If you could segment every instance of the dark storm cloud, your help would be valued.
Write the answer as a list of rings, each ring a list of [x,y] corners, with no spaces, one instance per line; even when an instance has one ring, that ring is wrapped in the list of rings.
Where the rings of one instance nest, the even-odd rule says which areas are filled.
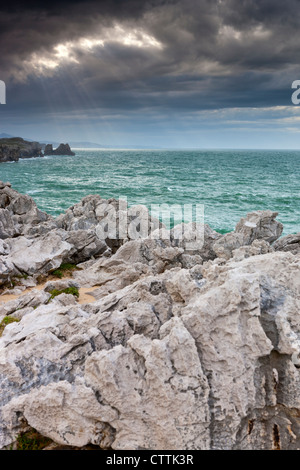
[[[290,104],[290,85],[300,72],[297,39],[300,23],[300,3],[295,0],[280,1],[276,0],[155,0],[151,1],[125,0],[99,1],[85,2],[80,1],[50,2],[14,2],[3,8],[0,17],[0,61],[1,79],[6,79],[8,91],[11,95],[10,111],[27,108],[28,113],[43,109],[51,109],[55,112],[71,109],[147,109],[151,108],[177,110],[248,106],[272,106]],[[57,60],[53,48],[59,44],[71,43],[70,54],[72,60],[62,58],[58,67],[41,70],[34,69],[31,57]],[[117,39],[111,32],[116,24],[124,29],[124,35],[136,30],[135,37],[147,42],[150,36],[162,47],[140,47],[134,43],[128,45]],[[104,47],[95,46],[90,50],[81,48],[77,42],[82,38],[107,38],[107,34],[111,34]]]

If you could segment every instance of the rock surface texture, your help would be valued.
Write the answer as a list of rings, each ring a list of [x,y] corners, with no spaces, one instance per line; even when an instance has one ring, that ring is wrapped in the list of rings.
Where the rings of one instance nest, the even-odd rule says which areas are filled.
[[[46,275],[66,260],[79,263],[72,279],[49,282],[41,289],[33,289],[8,302],[0,302],[0,319],[11,317],[18,320],[6,326],[0,339],[0,448],[9,448],[22,430],[31,427],[58,444],[80,448],[92,443],[102,449],[129,450],[145,449],[162,450],[300,449],[300,267],[299,234],[281,238],[282,226],[273,211],[255,211],[242,219],[231,234],[221,235],[205,225],[203,243],[187,250],[187,238],[177,239],[178,226],[168,232],[140,206],[138,213],[131,209],[130,220],[148,221],[153,229],[161,232],[161,237],[99,239],[97,228],[107,213],[113,210],[119,219],[123,213],[116,200],[105,201],[99,196],[88,196],[56,219],[38,210],[32,199],[13,190],[8,183],[0,183],[0,270],[3,289],[15,276],[25,274],[33,283],[39,274]],[[62,293],[51,299],[52,290],[72,286],[95,286],[92,303],[80,304],[73,295]],[[186,236],[194,227],[188,224],[185,228]]]

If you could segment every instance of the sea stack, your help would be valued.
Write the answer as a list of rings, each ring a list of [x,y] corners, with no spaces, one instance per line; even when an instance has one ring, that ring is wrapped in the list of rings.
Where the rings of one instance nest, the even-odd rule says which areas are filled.
[[[61,143],[54,151],[52,144],[48,144],[45,146],[44,153],[45,156],[54,155],[60,155],[75,156],[75,154],[71,149],[68,143],[64,144],[65,143]]]

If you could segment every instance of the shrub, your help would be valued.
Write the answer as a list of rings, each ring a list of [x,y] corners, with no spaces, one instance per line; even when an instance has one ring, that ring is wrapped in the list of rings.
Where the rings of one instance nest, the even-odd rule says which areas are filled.
[[[41,450],[52,442],[49,438],[45,437],[38,433],[35,429],[28,430],[30,431],[20,433],[17,437],[16,442],[17,440],[17,450]]]
[[[63,263],[60,267],[52,272],[52,274],[56,277],[61,278],[66,274],[76,269],[76,265],[75,264],[67,263]]]
[[[54,271],[53,272],[52,274],[56,277],[60,278],[60,280],[63,276],[63,272],[60,270],[58,269]]]
[[[51,296],[48,301],[49,302],[54,298],[59,295],[63,293],[70,294],[78,298],[79,296],[79,291],[77,287],[69,287],[61,290],[55,289],[54,289],[51,291],[50,292]]]

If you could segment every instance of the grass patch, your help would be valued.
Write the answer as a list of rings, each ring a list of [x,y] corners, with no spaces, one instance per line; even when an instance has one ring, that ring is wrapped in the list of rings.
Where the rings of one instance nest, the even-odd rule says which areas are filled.
[[[63,272],[60,270],[58,269],[54,271],[53,272],[52,274],[56,277],[61,279],[63,276]]]
[[[52,440],[38,433],[35,429],[28,430],[30,431],[20,433],[17,437],[16,442],[16,450],[41,450],[51,443],[53,441]]]
[[[6,281],[6,282],[3,287],[5,287],[9,289],[12,289],[18,286],[22,285],[21,280],[23,279],[25,280],[29,278],[28,274],[24,273],[23,274],[17,275],[10,279]]]
[[[61,279],[62,278],[66,275],[77,269],[77,268],[75,264],[67,263],[63,263],[60,267],[52,272],[52,275]]]
[[[20,320],[15,318],[11,316],[5,316],[0,323],[0,336],[1,336],[6,326],[11,323],[15,322],[19,322]]]
[[[70,294],[78,298],[79,296],[79,291],[77,287],[69,287],[61,290],[55,289],[54,289],[48,293],[52,294],[48,301],[48,303],[54,298],[59,295],[63,293],[68,294]]]

